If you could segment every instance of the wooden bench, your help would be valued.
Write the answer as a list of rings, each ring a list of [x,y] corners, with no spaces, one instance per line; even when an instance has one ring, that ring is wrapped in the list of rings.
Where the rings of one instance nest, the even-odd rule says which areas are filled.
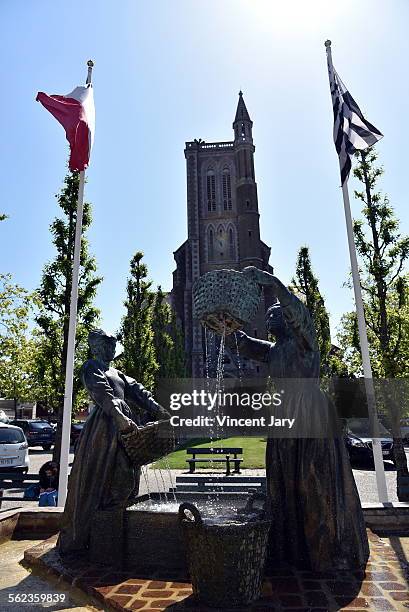
[[[0,510],[3,501],[14,501],[22,503],[35,500],[24,499],[23,497],[19,497],[15,495],[4,495],[5,491],[16,488],[22,489],[26,489],[32,484],[39,483],[39,474],[27,474],[19,472],[0,472]]]
[[[240,474],[240,465],[243,460],[237,456],[243,453],[243,449],[240,448],[196,447],[186,449],[187,454],[193,455],[185,461],[189,464],[189,470],[190,474],[195,473],[195,468],[197,463],[226,463],[226,476],[229,476],[231,472],[231,464],[233,464],[233,473]],[[209,458],[197,457],[197,455],[210,455],[215,456],[220,455],[224,455],[224,457],[216,458]]]
[[[248,495],[249,492],[266,492],[266,476],[249,476],[237,475],[231,476],[221,475],[217,476],[204,474],[198,475],[176,475],[175,487],[171,490],[177,493],[187,493],[191,492],[198,493],[211,493],[215,492],[232,493],[242,493]]]

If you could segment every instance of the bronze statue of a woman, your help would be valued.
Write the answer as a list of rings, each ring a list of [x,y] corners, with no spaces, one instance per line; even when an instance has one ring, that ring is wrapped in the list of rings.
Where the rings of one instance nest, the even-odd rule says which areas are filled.
[[[369,550],[363,515],[349,460],[342,436],[333,435],[316,437],[269,438],[266,450],[266,467],[267,485],[272,515],[272,525],[269,544],[270,563],[285,561],[317,571],[358,568],[364,566],[368,558]],[[268,330],[275,338],[275,343],[254,339],[241,332],[236,333],[240,355],[267,364],[272,380],[285,379],[311,380],[301,392],[298,384],[286,386],[286,405],[292,415],[297,415],[307,424],[320,419],[336,419],[335,409],[319,388],[320,356],[313,322],[307,307],[273,275],[249,266],[243,272],[262,286],[270,286],[279,302],[268,310],[266,322]]]
[[[96,510],[113,510],[127,507],[130,498],[138,493],[140,471],[132,462],[121,440],[123,434],[136,429],[134,425],[141,425],[168,416],[166,412],[143,386],[109,365],[115,356],[116,338],[101,330],[95,330],[89,333],[89,345],[94,358],[87,361],[81,368],[81,379],[96,406],[89,416],[82,431],[69,480],[67,499],[62,519],[62,525],[58,546],[62,554],[83,552],[88,549],[91,526]]]

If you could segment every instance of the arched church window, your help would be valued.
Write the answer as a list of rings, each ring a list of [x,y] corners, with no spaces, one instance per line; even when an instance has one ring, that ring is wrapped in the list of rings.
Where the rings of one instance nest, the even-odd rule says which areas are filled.
[[[235,260],[235,255],[234,236],[233,230],[231,227],[229,230],[229,250],[230,258],[231,260]]]
[[[216,199],[215,178],[215,174],[213,170],[209,170],[207,173],[207,203],[208,211],[216,211]]]
[[[225,260],[229,259],[229,252],[228,231],[224,225],[219,225],[215,233],[215,259],[218,261]]]
[[[241,125],[241,134],[244,138],[246,134],[245,131],[245,125],[243,122]]]
[[[210,261],[214,260],[214,238],[213,229],[210,229],[208,235],[208,260]]]
[[[226,167],[223,171],[222,178],[223,205],[224,210],[232,210],[232,202],[231,181],[230,170]]]

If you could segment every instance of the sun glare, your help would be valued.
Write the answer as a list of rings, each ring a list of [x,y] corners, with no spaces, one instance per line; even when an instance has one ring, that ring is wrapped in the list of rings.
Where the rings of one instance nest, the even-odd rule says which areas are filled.
[[[284,31],[287,33],[304,30],[317,30],[331,24],[333,20],[339,13],[342,7],[342,3],[332,0],[243,0],[243,4],[253,15],[259,24],[261,28],[277,31]]]

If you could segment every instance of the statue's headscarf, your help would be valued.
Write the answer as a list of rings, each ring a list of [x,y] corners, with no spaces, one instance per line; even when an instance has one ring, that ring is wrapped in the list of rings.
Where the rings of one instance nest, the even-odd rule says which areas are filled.
[[[282,318],[282,324],[291,334],[296,327],[299,333],[302,333],[305,341],[312,350],[318,350],[315,326],[313,319],[306,305],[293,293],[291,293],[291,310],[287,309],[285,319],[282,313],[282,307],[278,301],[271,306],[269,308],[266,313],[266,323],[268,329],[268,322],[271,316],[278,311],[281,312]]]
[[[113,335],[108,333],[101,329],[96,329],[89,332],[88,341],[91,351],[94,355],[99,353],[99,350],[102,344],[105,344],[107,340],[117,343],[117,338]]]

